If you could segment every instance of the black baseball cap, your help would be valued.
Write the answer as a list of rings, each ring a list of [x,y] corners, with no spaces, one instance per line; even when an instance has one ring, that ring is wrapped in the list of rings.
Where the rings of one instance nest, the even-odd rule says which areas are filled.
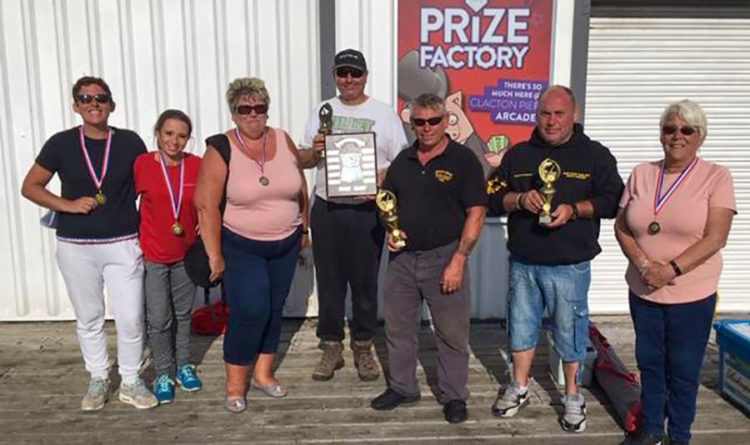
[[[345,49],[336,54],[334,58],[334,69],[341,67],[351,67],[367,72],[367,67],[365,59],[361,52],[353,49]]]

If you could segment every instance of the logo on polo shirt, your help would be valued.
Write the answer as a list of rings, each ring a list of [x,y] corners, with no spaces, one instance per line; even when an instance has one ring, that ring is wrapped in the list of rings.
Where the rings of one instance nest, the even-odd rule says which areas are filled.
[[[570,179],[585,180],[583,181],[588,180],[591,176],[591,174],[587,173],[578,172],[570,171],[567,171],[563,172],[563,176]]]
[[[450,172],[445,170],[436,170],[435,172],[435,176],[437,180],[441,182],[446,183],[452,180],[453,176],[454,175]]]

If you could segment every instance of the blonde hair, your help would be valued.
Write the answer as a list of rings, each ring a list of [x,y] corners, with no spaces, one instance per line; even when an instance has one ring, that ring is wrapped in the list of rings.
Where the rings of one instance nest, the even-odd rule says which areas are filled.
[[[264,82],[260,78],[254,77],[241,77],[233,80],[229,85],[226,92],[226,100],[230,110],[234,114],[238,99],[244,96],[251,96],[261,100],[267,105],[270,105],[270,98]]]
[[[662,112],[659,124],[660,130],[672,116],[677,116],[686,122],[690,126],[696,127],[701,137],[701,142],[706,139],[707,131],[707,118],[705,113],[701,106],[697,103],[688,99],[684,99],[670,104]]]

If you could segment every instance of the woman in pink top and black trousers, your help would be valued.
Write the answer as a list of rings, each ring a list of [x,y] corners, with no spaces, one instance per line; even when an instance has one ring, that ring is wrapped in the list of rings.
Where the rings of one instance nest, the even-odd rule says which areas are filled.
[[[626,278],[630,291],[630,310],[636,334],[636,357],[641,376],[642,427],[637,435],[628,439],[628,443],[656,444],[662,442],[664,418],[668,417],[668,435],[672,444],[689,443],[690,428],[695,416],[701,365],[709,335],[717,298],[717,288],[722,266],[721,248],[725,245],[736,208],[732,179],[728,169],[697,157],[697,153],[707,134],[706,115],[697,103],[684,100],[669,105],[662,114],[660,124],[664,160],[636,165],[629,179],[621,201],[615,228],[617,239],[629,262]]]
[[[305,179],[299,167],[296,147],[284,131],[266,126],[270,98],[262,80],[255,78],[239,78],[230,83],[226,97],[236,128],[207,139],[207,148],[199,176],[196,197],[201,233],[209,259],[212,281],[223,278],[230,315],[224,341],[224,356],[227,377],[225,408],[233,413],[246,410],[245,396],[247,376],[252,368],[251,386],[273,397],[284,397],[288,391],[273,375],[272,368],[280,337],[283,306],[290,288],[300,250],[308,241],[308,200]],[[222,216],[219,208],[225,196],[226,205]]]

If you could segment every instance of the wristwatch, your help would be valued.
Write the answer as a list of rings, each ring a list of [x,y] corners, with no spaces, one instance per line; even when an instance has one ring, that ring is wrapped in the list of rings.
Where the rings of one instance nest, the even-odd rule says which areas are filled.
[[[576,204],[570,204],[570,205],[572,208],[572,215],[570,219],[571,220],[573,221],[578,219],[579,215],[579,212]]]

